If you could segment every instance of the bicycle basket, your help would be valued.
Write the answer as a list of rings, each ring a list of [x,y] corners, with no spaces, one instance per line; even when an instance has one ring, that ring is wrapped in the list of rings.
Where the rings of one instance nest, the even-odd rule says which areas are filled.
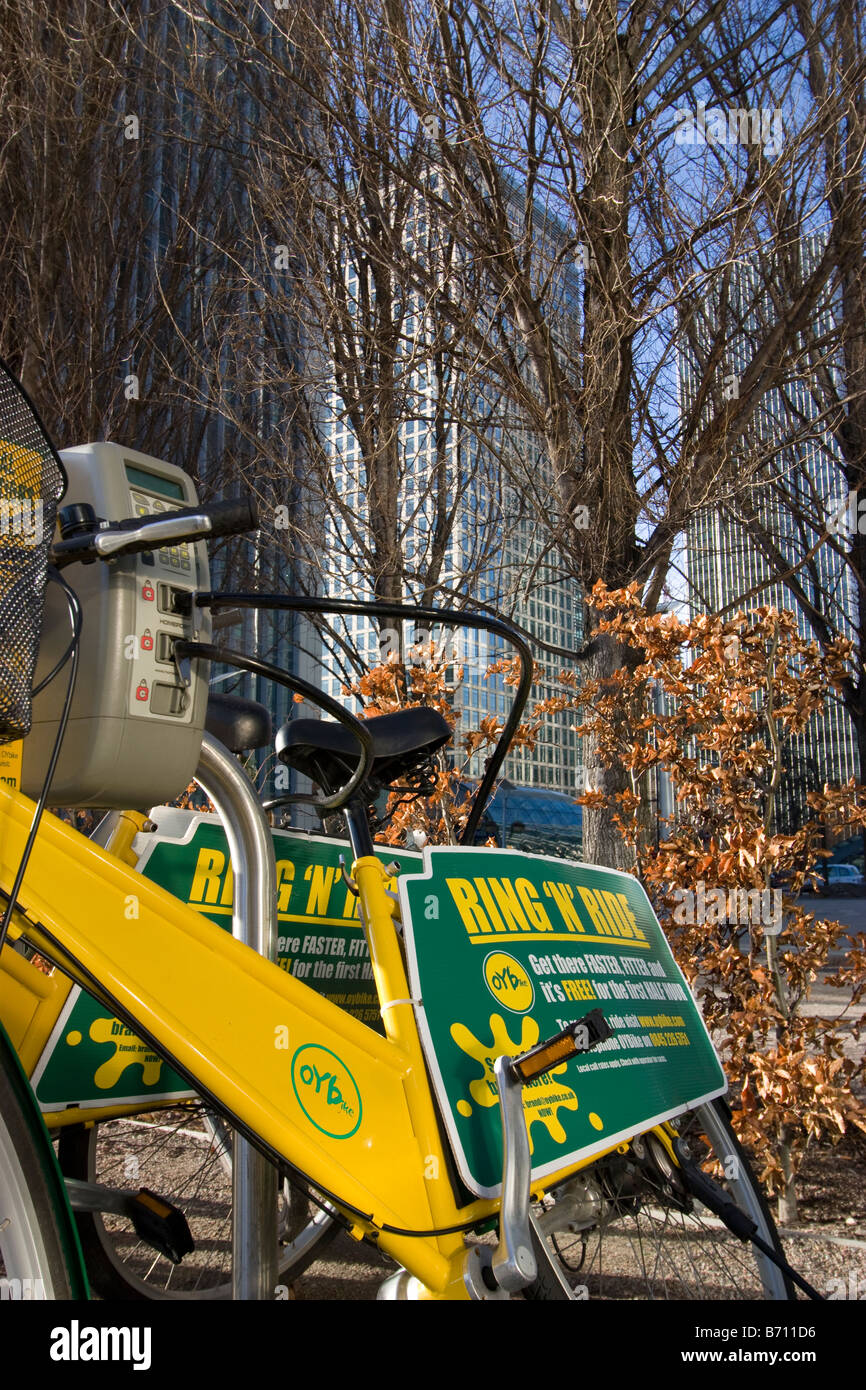
[[[48,550],[53,534],[58,503],[67,484],[63,466],[26,393],[0,359],[0,744],[24,737],[30,730],[32,715],[32,686],[42,624]]]

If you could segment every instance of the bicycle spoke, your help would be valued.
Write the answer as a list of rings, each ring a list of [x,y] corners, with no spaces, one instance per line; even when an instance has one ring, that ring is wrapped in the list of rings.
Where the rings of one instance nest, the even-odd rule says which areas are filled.
[[[748,1242],[742,1242],[689,1195],[675,1167],[660,1159],[660,1139],[649,1145],[645,1139],[601,1160],[583,1175],[573,1196],[566,1183],[560,1197],[547,1205],[542,1223],[561,1267],[572,1285],[585,1285],[591,1298],[719,1299],[763,1297],[767,1278],[776,1298],[787,1296],[784,1284],[768,1261]],[[773,1229],[743,1154],[738,1155],[737,1179],[722,1184],[730,1197],[747,1211],[771,1240]],[[686,1128],[694,1160],[703,1163],[737,1152],[735,1141],[712,1110],[707,1120],[725,1146],[721,1157],[694,1119]],[[564,1226],[557,1231],[555,1218],[561,1201]],[[570,1223],[578,1228],[575,1234],[569,1232]]]

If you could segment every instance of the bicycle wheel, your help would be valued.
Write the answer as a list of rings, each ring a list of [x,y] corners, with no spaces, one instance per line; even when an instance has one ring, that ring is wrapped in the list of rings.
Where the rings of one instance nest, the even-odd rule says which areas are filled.
[[[792,1286],[779,1269],[749,1242],[740,1242],[716,1217],[689,1196],[661,1141],[652,1132],[632,1141],[626,1152],[609,1155],[566,1182],[536,1209],[533,1235],[540,1256],[538,1280],[526,1293],[528,1298],[651,1299],[678,1300],[783,1299],[795,1297]],[[734,1136],[723,1102],[717,1101],[683,1117],[677,1129],[691,1156],[702,1166],[715,1159],[724,1176],[715,1175],[730,1197],[752,1218],[765,1241],[781,1254],[781,1247],[773,1220],[745,1153]]]
[[[87,1299],[87,1289],[72,1221],[49,1139],[16,1058],[0,1029],[0,1288],[3,1298],[32,1300]]]
[[[128,1219],[112,1213],[75,1213],[90,1281],[102,1298],[109,1300],[196,1299],[227,1299],[231,1297],[232,1253],[232,1223],[231,1128],[199,1102],[186,1105],[60,1131],[59,1158],[64,1175],[123,1189],[149,1188],[180,1208],[187,1219],[196,1248],[177,1266],[139,1239]],[[285,1285],[301,1275],[339,1231],[341,1227],[285,1179],[280,1186],[278,1225],[278,1282]]]

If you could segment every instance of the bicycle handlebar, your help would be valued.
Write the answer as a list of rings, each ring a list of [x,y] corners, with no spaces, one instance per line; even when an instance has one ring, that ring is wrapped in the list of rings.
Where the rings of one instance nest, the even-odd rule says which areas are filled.
[[[174,545],[226,535],[241,534],[257,529],[258,517],[254,499],[249,496],[243,499],[210,502],[146,517],[132,518],[100,526],[94,519],[94,529],[61,541],[53,547],[51,558],[58,569],[75,561],[92,562],[98,558],[104,561],[155,549],[169,542]]]

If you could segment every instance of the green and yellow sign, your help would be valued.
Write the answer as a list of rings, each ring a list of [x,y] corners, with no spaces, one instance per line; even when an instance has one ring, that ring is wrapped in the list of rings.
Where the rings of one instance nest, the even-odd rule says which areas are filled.
[[[273,831],[278,891],[278,964],[368,1026],[383,1032],[372,967],[355,897],[342,878],[340,855],[351,863],[351,852],[345,842],[296,832]],[[32,1079],[42,1109],[59,1111],[69,1105],[106,1106],[176,1098],[190,1093],[186,1084],[162,1059],[87,993],[76,987],[70,995]],[[230,932],[234,879],[226,837],[216,816],[173,811],[165,826],[180,829],[179,835],[155,831],[141,837],[143,845],[137,870]],[[300,1062],[295,1087],[325,1128],[342,1138],[360,1123],[360,1102],[352,1099],[353,1082],[333,1064],[330,1072],[312,1056]],[[386,863],[395,860],[404,870],[419,867],[420,855],[384,848],[380,856]],[[318,1075],[333,1078],[323,1090],[307,1080],[308,1068],[316,1066]],[[134,918],[124,929],[135,928]]]
[[[497,1196],[502,1174],[502,1141],[494,1063],[497,1055],[517,1055],[596,1008],[602,1009],[614,1036],[585,1056],[560,1065],[525,1088],[524,1104],[535,1178],[541,1178],[725,1091],[726,1080],[702,1019],[640,883],[627,874],[514,851],[446,848],[424,850],[424,873],[399,879],[410,981],[426,1057],[461,1177],[479,1196]]]

